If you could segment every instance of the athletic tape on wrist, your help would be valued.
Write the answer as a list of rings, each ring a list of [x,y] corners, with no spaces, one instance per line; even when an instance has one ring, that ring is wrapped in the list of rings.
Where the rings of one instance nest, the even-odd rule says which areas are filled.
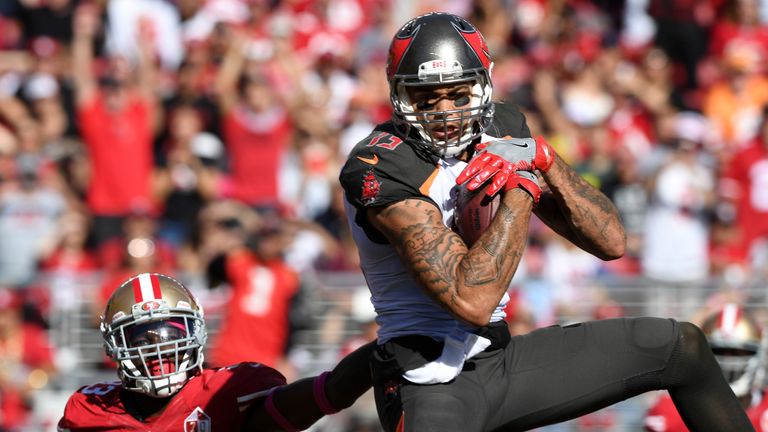
[[[277,424],[284,430],[288,432],[297,432],[301,430],[292,425],[288,419],[283,416],[277,408],[274,402],[274,396],[278,387],[274,387],[269,393],[265,402],[265,407],[268,413]]]
[[[313,386],[314,397],[317,404],[322,413],[326,415],[335,414],[340,410],[334,408],[331,404],[326,395],[325,390],[325,383],[328,376],[330,372],[324,372],[314,379]]]

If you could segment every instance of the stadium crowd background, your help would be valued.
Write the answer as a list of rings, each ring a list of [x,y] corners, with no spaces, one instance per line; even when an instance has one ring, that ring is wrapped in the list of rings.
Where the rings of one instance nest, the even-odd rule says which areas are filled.
[[[203,301],[212,330],[208,358],[213,365],[253,359],[278,367],[291,380],[327,366],[375,332],[355,250],[346,227],[337,176],[349,148],[390,115],[385,66],[388,45],[395,30],[409,18],[433,9],[465,16],[484,33],[494,58],[495,99],[515,102],[524,109],[532,132],[546,136],[562,157],[615,201],[629,235],[627,257],[605,263],[580,251],[537,223],[532,224],[529,247],[511,288],[510,327],[513,332],[581,319],[647,314],[694,319],[703,308],[734,300],[761,310],[765,306],[768,253],[768,2],[753,0],[420,0],[0,0],[0,431],[51,430],[69,393],[97,377],[114,380],[114,371],[101,352],[96,325],[106,297],[124,279],[141,271],[159,271],[181,278]],[[376,430],[369,405],[318,426],[318,430]],[[569,430],[622,431],[630,421],[611,411],[565,426]]]

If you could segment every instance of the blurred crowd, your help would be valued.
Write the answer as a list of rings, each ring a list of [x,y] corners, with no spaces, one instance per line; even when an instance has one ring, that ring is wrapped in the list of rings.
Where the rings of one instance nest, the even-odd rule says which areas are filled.
[[[23,426],[30,391],[44,387],[62,366],[76,361],[53,352],[66,342],[46,340],[45,329],[86,296],[96,319],[112,289],[133,274],[150,270],[201,281],[205,291],[221,285],[227,294],[210,306],[224,316],[209,357],[213,365],[253,359],[291,371],[287,349],[295,328],[334,327],[340,324],[309,322],[313,278],[318,272],[357,273],[357,254],[346,227],[337,175],[349,149],[391,114],[384,70],[391,36],[408,18],[435,9],[466,16],[485,35],[494,60],[495,99],[516,103],[524,110],[532,133],[545,136],[563,158],[616,203],[628,231],[627,257],[606,263],[580,251],[539,224],[532,224],[528,251],[513,283],[510,316],[516,331],[557,322],[588,292],[590,317],[610,317],[625,313],[608,291],[592,289],[595,278],[636,278],[679,289],[713,283],[744,302],[768,274],[768,2],[755,0],[282,0],[1,0],[0,11],[0,430]]]

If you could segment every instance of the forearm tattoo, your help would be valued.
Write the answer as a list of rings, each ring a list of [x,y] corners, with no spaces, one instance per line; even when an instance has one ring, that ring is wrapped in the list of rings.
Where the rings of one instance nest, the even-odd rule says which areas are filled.
[[[471,251],[461,264],[465,280],[465,284],[469,287],[483,285],[504,278],[506,271],[504,263],[516,265],[521,255],[520,241],[511,241],[515,233],[510,228],[515,220],[515,215],[511,208],[502,203],[496,215],[498,222],[489,226],[489,234],[480,238],[478,242],[478,249]]]
[[[390,206],[382,212],[382,216],[387,219],[398,220],[409,220],[413,222],[400,226],[396,232],[391,232],[389,237],[401,240],[393,242],[400,255],[411,262],[411,270],[415,278],[428,287],[428,292],[434,297],[441,297],[448,296],[442,300],[455,305],[456,297],[456,275],[454,270],[466,254],[466,248],[461,240],[456,234],[440,225],[436,225],[434,221],[442,218],[438,210],[433,206],[420,201],[412,202],[407,201],[401,206]],[[418,208],[422,215],[420,219],[413,220],[412,208]]]
[[[524,215],[522,209],[514,209],[502,203],[494,221],[489,228],[488,233],[480,238],[474,248],[469,249],[457,234],[442,224],[440,212],[433,205],[418,201],[407,201],[401,205],[392,206],[382,211],[382,217],[389,220],[407,221],[389,232],[387,237],[398,240],[393,242],[401,257],[408,261],[414,277],[422,283],[433,298],[446,305],[455,305],[460,297],[466,299],[483,297],[482,303],[489,308],[494,306],[506,290],[512,275],[520,260],[527,236],[527,219],[530,215],[530,209]],[[524,225],[518,229],[512,229],[519,222]],[[521,223],[521,216],[527,217]],[[416,207],[418,216],[414,217]]]
[[[601,192],[592,186],[559,158],[555,161],[559,166],[557,172],[561,173],[561,178],[555,178],[548,182],[550,189],[557,198],[557,207],[562,214],[567,224],[573,232],[571,236],[567,236],[573,241],[575,235],[583,248],[598,255],[606,246],[616,242],[625,242],[625,235],[618,212],[612,202]],[[540,214],[545,217],[556,223],[550,215]]]

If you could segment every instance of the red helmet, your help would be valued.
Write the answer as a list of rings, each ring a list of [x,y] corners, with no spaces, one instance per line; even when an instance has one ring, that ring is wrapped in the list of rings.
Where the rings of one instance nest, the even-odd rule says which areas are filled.
[[[493,114],[491,71],[493,64],[484,38],[474,26],[460,16],[444,13],[429,13],[413,19],[400,28],[390,44],[387,71],[395,126],[408,140],[441,156],[456,156],[490,126]],[[454,110],[422,112],[415,111],[407,89],[418,86],[430,86],[453,83],[457,84],[470,83],[471,93],[467,105]],[[461,131],[453,138],[445,140],[434,138],[431,131],[441,127],[447,130],[449,121],[460,121]]]

